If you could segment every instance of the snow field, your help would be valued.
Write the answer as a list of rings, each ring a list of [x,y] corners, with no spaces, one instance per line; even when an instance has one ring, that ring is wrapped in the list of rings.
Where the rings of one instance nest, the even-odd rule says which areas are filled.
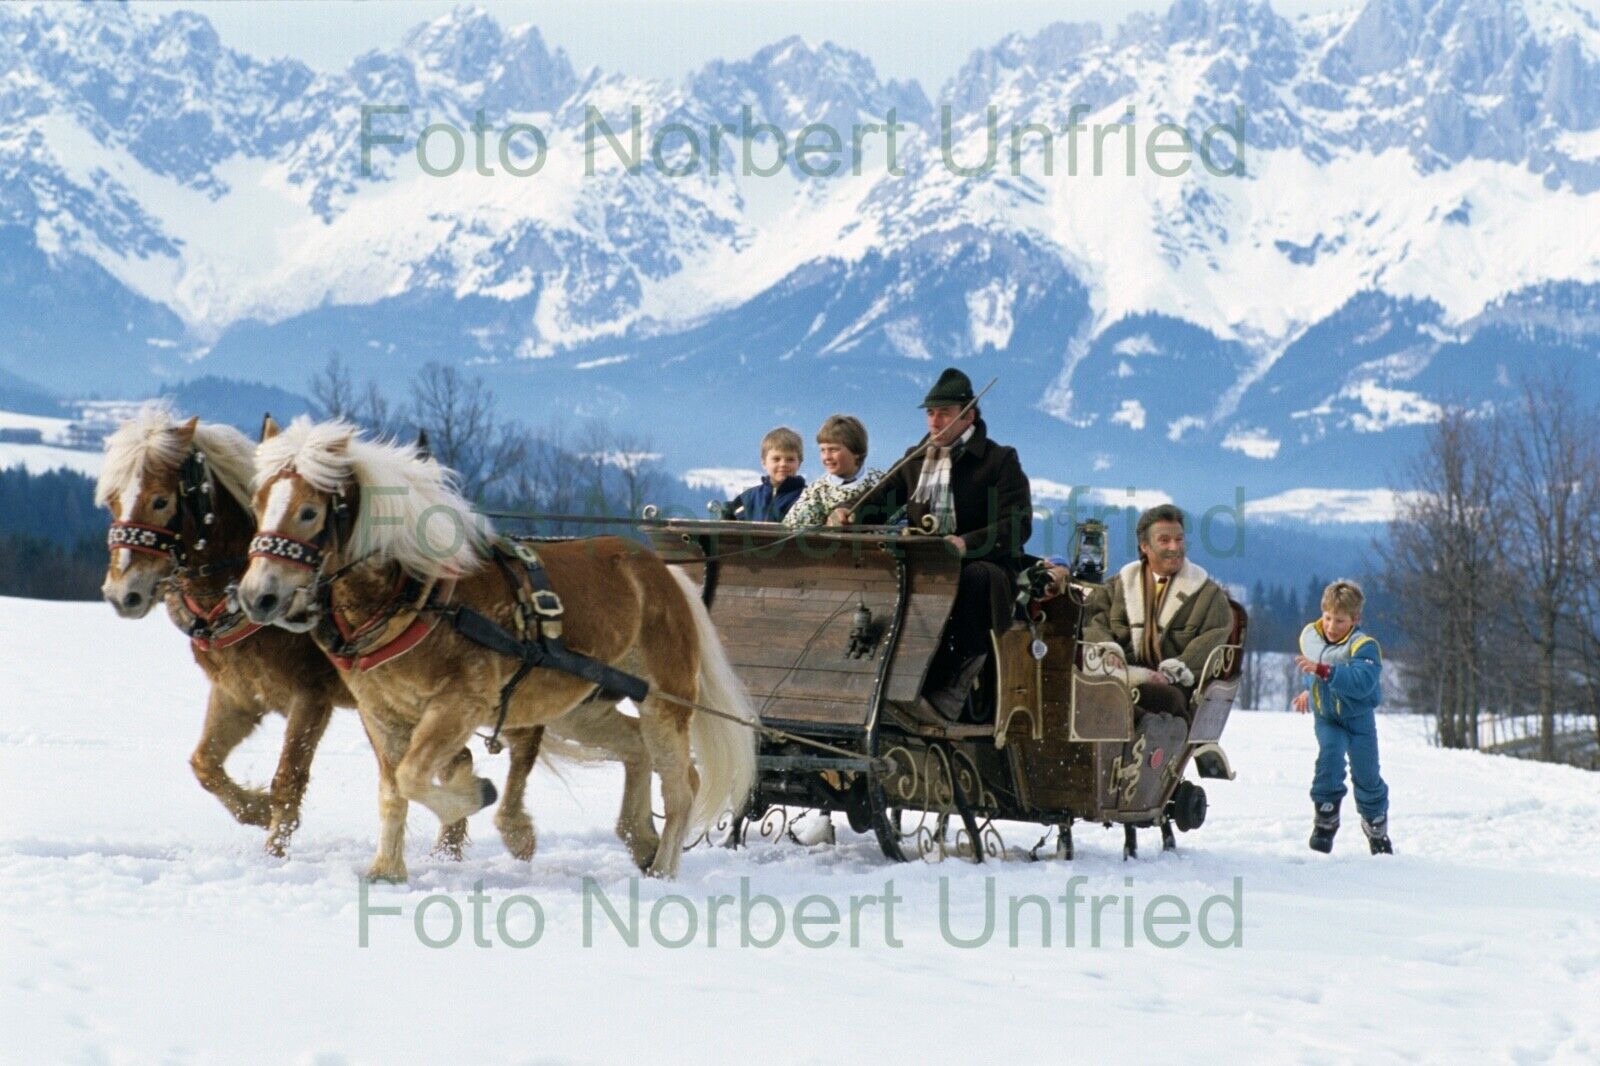
[[[1211,820],[1167,855],[1147,830],[1136,862],[1121,862],[1121,832],[1080,825],[1076,861],[892,865],[840,820],[837,846],[760,842],[738,852],[702,847],[686,854],[678,883],[640,882],[641,936],[632,948],[597,904],[599,892],[625,916],[634,870],[610,830],[621,788],[615,768],[536,769],[529,798],[542,840],[531,866],[507,856],[486,812],[473,817],[470,856],[460,865],[428,857],[435,819],[413,806],[408,851],[410,886],[373,886],[367,898],[368,947],[361,947],[359,878],[376,844],[376,771],[354,713],[338,712],[320,751],[291,858],[268,859],[260,830],[239,826],[194,782],[185,761],[198,733],[206,688],[177,631],[162,617],[122,623],[103,605],[0,602],[0,1033],[0,1060],[129,1062],[610,1061],[625,1060],[939,1061],[995,1057],[1300,1061],[1594,1061],[1600,1054],[1600,857],[1600,775],[1429,748],[1423,722],[1388,716],[1380,724],[1398,856],[1368,857],[1351,803],[1333,857],[1308,851],[1311,722],[1286,713],[1238,713],[1224,739],[1240,779],[1210,784]],[[1240,881],[1243,919],[1234,939],[1231,907],[1212,906],[1209,930],[1239,946],[1208,947],[1191,920],[1183,946],[1124,945],[1122,900],[1105,905],[1101,945],[1093,948],[1090,896],[1132,897],[1140,919],[1155,896],[1175,896],[1193,911]],[[772,948],[740,947],[736,904],[720,912],[718,947],[706,946],[706,897],[741,894],[741,880],[782,907],[791,926]],[[810,895],[830,897],[844,915],[832,947],[806,948],[791,929],[796,908]],[[230,761],[236,779],[259,783],[270,777],[282,724],[274,716]],[[1052,943],[1044,947],[1036,905],[1023,904],[1018,947],[1008,945],[1008,900],[1033,893],[1052,901]],[[850,897],[884,894],[895,893],[893,947],[876,904],[862,908],[860,947],[848,946]],[[989,877],[997,899],[995,934],[985,946],[965,950],[948,941],[981,936]],[[533,935],[532,904],[507,904],[503,939],[494,912],[514,894],[536,901],[545,927],[532,948],[509,946]],[[471,895],[481,881],[489,947],[475,946]],[[1034,826],[1001,826],[1014,856],[1038,839]],[[1063,896],[1077,876],[1073,947],[1066,944]],[[698,935],[682,949],[661,945],[682,935],[685,909],[697,911]],[[452,903],[464,917],[453,945],[431,949],[421,938],[446,939]],[[506,759],[479,754],[480,771],[503,780]]]

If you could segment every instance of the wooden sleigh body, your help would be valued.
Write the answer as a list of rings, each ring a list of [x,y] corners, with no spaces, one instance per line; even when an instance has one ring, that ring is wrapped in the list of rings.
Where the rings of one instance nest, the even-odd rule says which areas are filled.
[[[731,827],[735,842],[753,827],[766,836],[782,835],[798,810],[841,811],[857,832],[872,832],[890,859],[1003,856],[1006,847],[996,822],[1035,823],[1045,828],[1034,857],[1054,834],[1056,854],[1070,858],[1074,821],[1125,825],[1125,855],[1135,854],[1137,827],[1160,827],[1165,847],[1173,846],[1173,828],[1196,829],[1205,819],[1206,793],[1185,775],[1191,766],[1201,779],[1234,777],[1219,742],[1237,694],[1246,617],[1237,603],[1235,638],[1211,655],[1192,699],[1192,726],[1166,714],[1137,719],[1126,675],[1100,662],[1097,649],[1079,642],[1080,614],[1094,587],[1075,583],[1067,594],[1041,604],[1031,625],[1019,621],[997,637],[976,697],[993,716],[985,725],[946,723],[931,716],[919,696],[955,600],[960,564],[941,540],[887,529],[801,533],[777,525],[713,521],[670,521],[648,526],[653,548],[703,581],[716,627],[763,723],[787,735],[762,738],[759,779],[750,804]],[[817,750],[796,737],[819,741],[850,755]]]

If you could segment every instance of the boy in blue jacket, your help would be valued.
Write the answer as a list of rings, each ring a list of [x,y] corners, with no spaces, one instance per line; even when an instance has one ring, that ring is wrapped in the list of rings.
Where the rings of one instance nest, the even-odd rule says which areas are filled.
[[[1324,589],[1321,618],[1303,628],[1296,663],[1308,686],[1293,701],[1294,709],[1302,714],[1313,710],[1319,750],[1311,792],[1316,811],[1310,848],[1328,854],[1340,823],[1339,808],[1345,793],[1345,765],[1347,756],[1359,815],[1373,855],[1393,853],[1388,833],[1388,789],[1380,774],[1375,712],[1381,697],[1382,652],[1376,640],[1359,629],[1364,593],[1354,581],[1338,580]]]
[[[797,472],[803,458],[803,446],[799,434],[787,427],[778,427],[766,433],[761,442],[762,464],[766,474],[758,485],[744,491],[727,507],[728,517],[746,521],[779,522],[796,503],[807,482]]]

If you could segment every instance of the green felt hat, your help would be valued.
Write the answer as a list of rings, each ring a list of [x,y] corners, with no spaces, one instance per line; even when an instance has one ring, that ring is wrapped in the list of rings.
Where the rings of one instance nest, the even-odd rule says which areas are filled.
[[[966,374],[953,367],[944,371],[919,406],[923,408],[929,408],[952,405],[964,406],[974,399],[972,383]]]

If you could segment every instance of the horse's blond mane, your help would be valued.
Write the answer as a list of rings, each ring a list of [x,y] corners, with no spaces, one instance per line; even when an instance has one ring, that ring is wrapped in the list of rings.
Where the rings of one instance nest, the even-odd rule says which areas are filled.
[[[107,506],[110,496],[125,489],[135,477],[155,468],[176,468],[185,460],[185,451],[177,432],[182,423],[167,405],[152,403],[144,406],[110,435],[105,442],[105,457],[96,486],[95,499],[98,505]],[[253,471],[253,445],[244,435],[227,425],[200,422],[195,431],[193,445],[205,455],[214,479],[249,512]]]
[[[251,487],[254,475],[254,443],[242,433],[229,425],[203,422],[196,427],[195,444],[206,456],[209,467],[216,482],[242,505],[248,515],[251,511]]]
[[[414,446],[367,439],[359,428],[342,421],[315,423],[303,416],[256,448],[256,486],[291,469],[317,492],[338,494],[350,480],[358,485],[360,505],[351,538],[356,552],[392,560],[419,579],[474,572],[483,563],[493,528],[456,489],[454,470],[423,459]]]

